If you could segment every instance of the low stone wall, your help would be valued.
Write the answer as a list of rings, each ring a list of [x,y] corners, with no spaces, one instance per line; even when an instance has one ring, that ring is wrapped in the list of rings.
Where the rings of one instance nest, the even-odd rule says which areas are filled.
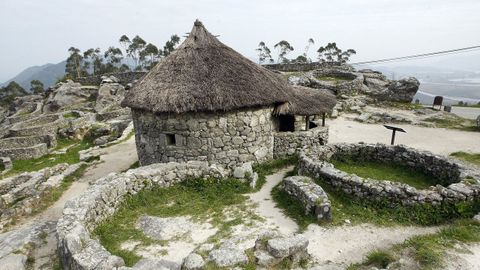
[[[131,119],[131,112],[130,108],[124,108],[122,109],[116,110],[107,112],[97,113],[97,120],[100,121],[106,121],[117,118],[121,116],[129,115]]]
[[[331,204],[329,200],[327,195],[321,187],[315,183],[311,178],[303,176],[292,176],[284,179],[282,183],[282,189],[286,192],[291,196],[299,200],[304,206],[306,215],[310,214],[314,214],[319,221],[330,221],[332,217]]]
[[[372,145],[356,144],[337,144],[320,147],[314,152],[300,154],[299,173],[303,175],[309,175],[316,178],[320,178],[332,186],[358,198],[373,201],[385,201],[393,205],[411,205],[428,203],[434,205],[472,200],[480,197],[480,172],[474,168],[465,167],[447,158],[435,155],[429,152],[421,151],[403,146],[389,146],[381,144]],[[439,180],[444,186],[438,184],[427,189],[420,190],[403,183],[362,178],[354,174],[349,174],[335,168],[328,160],[340,157],[355,157],[361,159],[372,160],[405,165],[415,169],[421,169]]]
[[[31,214],[39,202],[55,187],[59,186],[65,177],[66,177],[78,170],[83,163],[79,163],[72,165],[64,163],[48,168],[46,168],[36,172],[25,173],[4,179],[0,181],[0,229],[4,227],[4,225],[10,223],[12,219]]]
[[[0,150],[0,156],[5,157],[9,157],[13,160],[20,160],[33,159],[41,157],[47,154],[48,154],[48,149],[47,144],[43,143],[41,143],[36,145],[28,147],[19,148],[1,149]]]
[[[115,269],[124,265],[123,259],[111,254],[96,240],[91,237],[90,233],[96,226],[114,213],[117,208],[123,201],[127,195],[134,194],[143,189],[155,185],[166,187],[185,180],[190,177],[223,177],[216,169],[207,166],[207,162],[199,162],[193,161],[186,163],[175,163],[155,164],[135,169],[119,174],[111,174],[96,181],[79,197],[66,203],[62,216],[57,224],[58,246],[60,256],[64,269],[84,270],[89,269]],[[131,269],[126,266],[121,269]]]
[[[10,137],[18,137],[40,135],[56,133],[59,128],[67,126],[67,122],[61,114],[49,114],[38,117],[16,124],[10,129],[9,134]]]
[[[30,119],[31,118],[38,116],[42,113],[42,110],[43,104],[39,102],[34,102],[23,105],[26,107],[24,108],[13,115],[11,116],[6,118],[6,119],[9,124],[13,124]]]
[[[269,64],[261,65],[264,67],[268,69],[284,72],[302,72],[309,71],[321,68],[332,67],[337,67],[341,65],[338,63],[325,63],[313,62],[311,63],[299,63],[277,64]]]
[[[103,76],[113,76],[119,80],[120,84],[125,85],[139,79],[143,77],[147,72],[139,71],[140,72],[133,71],[129,71],[131,72],[114,73],[110,73],[106,74],[89,76],[85,77],[81,77],[74,80],[77,82],[83,85],[100,85]]]
[[[19,137],[0,139],[0,149],[11,149],[29,147],[34,146],[38,144],[42,144],[42,143],[46,144],[48,148],[56,147],[57,143],[56,137],[52,135],[48,135],[31,136],[23,137]]]
[[[307,131],[287,132],[278,132],[274,134],[274,158],[280,158],[293,155],[306,150],[310,149],[314,149],[326,144],[328,141],[328,127],[316,127],[318,128],[311,129]]]

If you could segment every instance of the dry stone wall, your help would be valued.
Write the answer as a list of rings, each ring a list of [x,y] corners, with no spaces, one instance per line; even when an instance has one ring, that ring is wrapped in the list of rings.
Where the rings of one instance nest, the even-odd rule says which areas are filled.
[[[328,141],[328,127],[316,127],[318,128],[311,129],[307,131],[287,132],[278,132],[274,134],[274,158],[279,158],[293,155],[297,154],[301,151],[309,149],[314,149],[321,146],[326,144]]]
[[[320,221],[330,221],[332,217],[331,204],[325,191],[310,178],[303,176],[292,176],[284,179],[282,183],[282,189],[290,195],[297,199],[302,203],[305,208],[305,214],[312,214]]]
[[[303,175],[310,175],[316,178],[320,178],[330,185],[358,198],[373,201],[386,201],[392,205],[411,205],[428,203],[433,205],[456,202],[469,201],[480,197],[480,172],[474,168],[466,167],[444,157],[438,156],[426,151],[421,151],[403,146],[389,146],[381,144],[372,145],[356,144],[336,144],[321,147],[314,152],[300,154],[299,173]],[[427,173],[438,179],[443,185],[438,184],[427,189],[420,190],[403,183],[362,178],[354,174],[350,174],[336,169],[328,160],[340,157],[356,157],[362,159],[373,160],[405,165],[417,169],[423,169]]]
[[[261,162],[273,158],[273,136],[274,126],[272,118],[272,108],[261,108],[253,110],[246,110],[223,113],[187,113],[179,115],[153,114],[148,112],[133,110],[132,114],[136,131],[136,143],[139,156],[140,164],[145,165],[160,162],[182,162],[192,160],[207,161],[211,164],[217,164],[230,169],[250,161]]]
[[[11,222],[13,218],[31,214],[40,200],[52,190],[52,188],[59,186],[64,179],[79,169],[83,163],[79,163],[72,165],[64,163],[48,168],[46,168],[36,172],[25,173],[7,178],[0,181],[0,228]]]
[[[208,167],[208,163],[191,161],[186,163],[176,163],[154,164],[118,174],[113,173],[94,182],[87,191],[77,198],[66,203],[62,217],[57,223],[58,247],[64,269],[87,270],[92,269],[114,269],[124,266],[124,262],[122,258],[112,255],[95,239],[91,238],[91,231],[101,222],[113,214],[118,207],[128,195],[134,194],[143,189],[155,185],[166,187],[192,177],[222,177],[221,173],[213,167]],[[121,269],[131,269],[126,266]]]
[[[113,73],[98,75],[90,76],[86,77],[82,77],[75,79],[75,81],[83,85],[99,85],[102,81],[102,77],[108,77],[113,76],[123,85],[125,85],[139,79],[143,77],[147,72],[141,72],[143,71],[138,72],[133,71],[129,72]]]

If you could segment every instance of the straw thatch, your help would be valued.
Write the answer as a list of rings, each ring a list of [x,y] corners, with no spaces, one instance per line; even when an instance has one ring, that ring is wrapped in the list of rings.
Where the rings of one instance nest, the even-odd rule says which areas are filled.
[[[327,90],[315,89],[299,86],[292,87],[290,98],[288,102],[276,106],[273,113],[276,115],[319,115],[319,114],[331,112],[336,103],[336,97]]]
[[[136,85],[133,89],[128,92],[122,104],[129,107],[158,113],[163,112],[172,112],[177,113],[203,111],[227,111],[247,107],[265,106],[287,101],[290,86],[281,76],[252,62],[222,43],[204,28],[203,24],[197,20],[187,39],[170,55],[163,59],[143,78]]]

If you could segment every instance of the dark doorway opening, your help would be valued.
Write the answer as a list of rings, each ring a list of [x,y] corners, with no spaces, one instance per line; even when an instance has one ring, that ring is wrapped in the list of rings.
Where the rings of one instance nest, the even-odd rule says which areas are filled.
[[[282,132],[291,132],[295,131],[295,117],[292,115],[280,115],[278,118],[278,123],[279,131]]]
[[[309,121],[309,129],[312,129],[317,127],[319,126],[315,123],[311,121]]]

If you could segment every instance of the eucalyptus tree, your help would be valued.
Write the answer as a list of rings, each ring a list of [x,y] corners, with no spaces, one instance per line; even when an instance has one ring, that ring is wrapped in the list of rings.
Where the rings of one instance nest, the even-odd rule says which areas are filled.
[[[84,59],[83,63],[84,67],[84,70],[88,71],[91,67],[93,70],[93,75],[97,74],[102,73],[103,65],[103,59],[100,48],[91,48],[84,52],[83,55]]]
[[[67,57],[65,72],[72,78],[76,78],[80,77],[85,73],[82,66],[83,61],[83,57],[80,53],[80,49],[73,47],[71,47],[67,50],[70,54],[68,58]]]
[[[267,61],[270,63],[271,63],[274,61],[271,55],[271,51],[262,40],[259,44],[257,49],[256,50],[258,53],[259,60],[259,64],[261,64]]]
[[[140,56],[141,62],[145,62],[144,65],[147,70],[151,69],[153,66],[158,60],[159,54],[159,50],[156,46],[151,43],[148,43],[145,47],[145,48],[140,54]]]
[[[294,50],[294,49],[290,44],[289,42],[285,40],[281,40],[281,41],[274,45],[274,48],[278,50],[278,57],[277,62],[280,63],[288,63],[289,61],[286,57],[287,54]]]
[[[123,59],[123,54],[120,48],[118,48],[111,46],[105,51],[104,56],[104,60],[106,61],[106,65],[105,68],[106,72],[113,72],[117,70],[118,70],[120,64],[122,59]]]
[[[135,65],[135,69],[141,69],[141,66],[139,66],[140,62],[140,54],[144,49],[147,43],[140,36],[136,35],[131,41],[127,49],[128,56],[130,56],[134,61]]]
[[[173,52],[180,41],[180,39],[178,35],[175,34],[170,37],[170,40],[167,41],[163,48],[163,51],[159,51],[163,57],[167,56]]]
[[[335,62],[343,64],[349,61],[350,56],[356,54],[356,51],[352,49],[347,49],[349,50],[344,51],[337,47],[336,43],[335,42],[331,42],[326,45],[321,47],[317,50],[319,62],[328,62],[330,63]]]

